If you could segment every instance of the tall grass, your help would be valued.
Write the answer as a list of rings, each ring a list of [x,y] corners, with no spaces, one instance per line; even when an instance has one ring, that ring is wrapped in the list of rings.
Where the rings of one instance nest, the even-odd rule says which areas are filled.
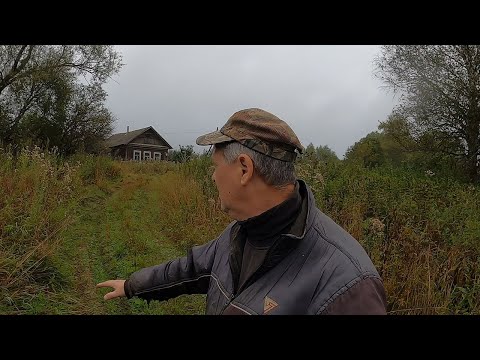
[[[75,222],[74,214],[82,195],[84,187],[90,184],[94,184],[102,189],[109,180],[118,178],[120,171],[117,165],[110,159],[85,155],[78,155],[67,160],[53,152],[43,151],[37,147],[23,149],[14,156],[10,151],[0,150],[0,310],[7,309],[11,312],[23,313],[36,298],[55,293],[58,286],[64,283],[64,276],[52,261],[52,257],[64,243],[64,231]]]
[[[191,246],[204,243],[218,236],[230,220],[221,210],[216,188],[211,179],[211,159],[203,156],[183,164],[160,162],[117,162],[107,158],[83,155],[67,159],[35,149],[22,151],[15,157],[7,151],[0,150],[0,312],[24,313],[34,298],[50,297],[54,302],[63,282],[78,275],[94,277],[69,290],[85,289],[106,276],[120,276],[155,262],[155,254],[146,255],[153,249],[163,252],[158,258],[177,256]],[[297,165],[297,172],[311,187],[319,207],[354,236],[364,247],[382,276],[386,287],[389,314],[480,314],[480,188],[430,173],[386,166],[370,169],[349,162],[324,163],[304,157]],[[78,253],[85,259],[54,258],[56,253],[68,248],[67,254],[75,254],[78,236],[71,232],[79,228],[90,240],[83,240]],[[88,298],[82,299],[80,294],[70,296],[78,303],[93,304],[96,292],[88,290]],[[84,261],[82,273],[74,265],[63,267],[51,259],[66,261]],[[107,223],[97,223],[94,217],[102,213],[102,208],[109,199],[113,199],[101,218]],[[108,312],[129,312],[125,304],[117,309],[109,305]],[[170,308],[179,313],[186,302],[179,302],[180,308]],[[104,311],[99,298],[96,311]],[[85,214],[90,203],[96,208]],[[85,222],[77,227],[72,226],[74,221]],[[91,252],[102,259],[90,258]]]
[[[430,172],[424,173],[405,168],[396,168],[389,166],[367,169],[355,164],[327,164],[304,162],[299,165],[299,173],[313,183],[314,192],[320,208],[353,235],[364,247],[371,257],[384,281],[388,297],[390,314],[480,314],[480,187],[459,183],[449,178],[441,178]],[[314,181],[321,175],[322,181]]]
[[[49,257],[55,250],[60,239],[59,234],[70,223],[69,214],[72,199],[79,185],[78,166],[59,161],[57,157],[53,154],[41,152],[37,147],[31,150],[25,149],[15,156],[8,152],[0,151],[0,298],[3,305],[11,305],[16,307],[18,302],[22,302],[42,291],[48,291],[56,275],[56,270],[49,264]]]
[[[195,160],[181,164],[176,164],[177,170],[166,173],[163,177],[153,184],[158,204],[156,208],[158,215],[158,220],[164,230],[165,235],[170,239],[177,242],[185,250],[192,246],[202,244],[217,237],[231,220],[220,209],[220,203],[216,189],[211,177],[211,160],[205,157],[201,157]]]

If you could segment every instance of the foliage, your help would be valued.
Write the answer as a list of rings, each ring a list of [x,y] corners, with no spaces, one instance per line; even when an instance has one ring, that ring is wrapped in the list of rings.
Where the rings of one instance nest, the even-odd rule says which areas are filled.
[[[174,162],[183,163],[189,161],[195,157],[196,156],[193,149],[193,145],[187,145],[185,146],[179,145],[179,150],[170,150],[168,154],[168,158],[169,160]]]
[[[102,140],[111,132],[114,117],[104,105],[106,94],[102,86],[109,77],[118,72],[122,65],[120,56],[111,46],[95,45],[18,45],[1,45],[0,50],[0,141],[9,145],[16,151],[23,146],[33,144],[50,149],[56,147],[60,153],[67,155],[78,151],[99,152]]]
[[[388,311],[393,314],[480,314],[479,287],[480,223],[477,218],[480,211],[480,187],[459,182],[452,176],[446,177],[439,176],[433,172],[425,172],[406,166],[394,166],[386,164],[368,168],[357,162],[346,161],[336,166],[329,165],[313,167],[311,163],[300,163],[297,172],[306,175],[320,209],[352,234],[364,247],[382,276],[387,291]],[[320,177],[323,181],[314,181]]]
[[[403,119],[399,122],[390,120],[390,124],[386,128],[398,138],[402,138],[412,145],[412,141],[417,148],[426,152],[441,153],[461,162],[464,169],[471,181],[479,181],[480,175],[480,45],[390,45],[383,46],[382,53],[376,60],[377,76],[386,83],[388,87],[401,95],[400,104],[394,112],[394,116]]]
[[[349,147],[345,155],[345,160],[359,162],[364,166],[370,168],[381,165],[385,163],[385,155],[381,145],[380,134],[376,132],[372,132],[362,139],[354,144],[353,146]]]

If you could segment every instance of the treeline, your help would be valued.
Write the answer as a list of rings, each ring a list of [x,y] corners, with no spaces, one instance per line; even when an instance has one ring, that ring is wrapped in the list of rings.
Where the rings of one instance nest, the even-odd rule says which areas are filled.
[[[350,147],[345,154],[345,160],[357,162],[368,168],[389,164],[417,169],[422,169],[432,176],[436,173],[476,183],[480,180],[480,46],[476,45],[393,45],[384,47],[375,60],[375,75],[385,83],[386,87],[399,95],[399,104],[385,121],[380,122],[378,130],[371,133]],[[321,148],[314,149],[313,144],[307,152],[311,155],[315,153],[319,159],[330,158],[329,149]]]
[[[370,167],[389,162],[396,164],[408,163],[426,167],[430,171],[446,169],[474,183],[480,180],[480,45],[390,45],[384,46],[374,61],[375,69],[374,73],[387,87],[399,95],[399,104],[379,127],[380,133],[373,133],[350,148],[344,158],[358,160]],[[113,115],[104,105],[106,94],[101,86],[122,67],[121,57],[112,46],[100,45],[0,45],[0,141],[4,147],[9,146],[15,151],[25,145],[37,145],[46,149],[57,148],[60,153],[68,155],[81,151],[92,153],[98,152],[102,146],[102,142],[112,129]],[[192,146],[187,146],[171,152],[170,157],[177,162],[184,162],[194,156]],[[317,153],[320,157],[333,155],[326,148]]]

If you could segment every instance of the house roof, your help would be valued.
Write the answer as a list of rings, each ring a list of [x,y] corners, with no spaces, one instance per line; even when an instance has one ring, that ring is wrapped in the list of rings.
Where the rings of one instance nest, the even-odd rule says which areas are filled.
[[[172,148],[164,138],[151,126],[136,130],[130,131],[127,133],[118,133],[113,135],[104,141],[108,147],[115,147],[121,145],[126,145],[145,132],[151,129],[171,150]]]

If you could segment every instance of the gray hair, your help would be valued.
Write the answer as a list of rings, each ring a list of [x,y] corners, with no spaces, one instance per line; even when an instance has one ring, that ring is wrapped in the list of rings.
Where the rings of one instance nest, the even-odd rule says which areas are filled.
[[[248,148],[237,142],[230,142],[225,145],[221,144],[217,144],[216,147],[223,150],[223,154],[226,162],[230,164],[234,162],[237,157],[242,153],[248,155],[253,161],[255,169],[263,180],[269,185],[276,187],[281,187],[295,183],[296,179],[294,167],[294,163],[279,160],[260,153]]]

